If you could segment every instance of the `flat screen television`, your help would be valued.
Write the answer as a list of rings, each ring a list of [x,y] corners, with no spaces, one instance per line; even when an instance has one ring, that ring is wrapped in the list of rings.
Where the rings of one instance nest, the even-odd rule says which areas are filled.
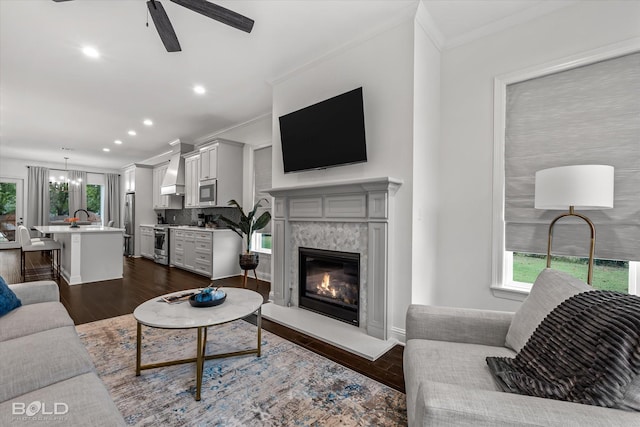
[[[362,87],[353,90],[320,102],[297,111],[279,117],[284,171],[286,173],[315,169],[319,169],[367,161]]]

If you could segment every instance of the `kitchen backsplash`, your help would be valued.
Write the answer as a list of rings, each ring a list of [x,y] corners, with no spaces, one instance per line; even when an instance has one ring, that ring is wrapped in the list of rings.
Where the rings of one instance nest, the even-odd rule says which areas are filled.
[[[181,225],[197,225],[198,214],[211,215],[222,215],[237,223],[240,219],[240,214],[236,208],[218,207],[220,208],[207,208],[185,209],[165,209],[163,215],[167,223]],[[221,228],[226,226],[223,221],[218,221],[218,224]],[[156,210],[157,213],[162,213],[162,210]]]

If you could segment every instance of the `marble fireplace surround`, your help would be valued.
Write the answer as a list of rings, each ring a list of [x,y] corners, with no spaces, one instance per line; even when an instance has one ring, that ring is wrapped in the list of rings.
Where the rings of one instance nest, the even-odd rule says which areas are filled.
[[[298,280],[298,247],[304,247],[360,253],[361,277],[360,302],[360,327],[345,324],[346,328],[358,329],[361,333],[383,340],[388,338],[387,316],[388,308],[388,262],[389,230],[392,225],[393,197],[403,181],[388,177],[375,178],[277,188],[267,190],[274,197],[272,229],[273,249],[272,255],[273,265],[271,286],[272,290],[271,300],[279,307],[274,307],[275,311],[297,310]],[[328,324],[336,321],[327,317],[315,317]]]

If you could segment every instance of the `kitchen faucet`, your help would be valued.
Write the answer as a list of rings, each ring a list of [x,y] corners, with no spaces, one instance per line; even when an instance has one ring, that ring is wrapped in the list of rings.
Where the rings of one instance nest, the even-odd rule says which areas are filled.
[[[87,216],[87,221],[89,220],[90,216],[89,212],[87,210],[83,209],[79,209],[75,211],[73,217],[76,217],[76,214],[81,211],[85,212]]]

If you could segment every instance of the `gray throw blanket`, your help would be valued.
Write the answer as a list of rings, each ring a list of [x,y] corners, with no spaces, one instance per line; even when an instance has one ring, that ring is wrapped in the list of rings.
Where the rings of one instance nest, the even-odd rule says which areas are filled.
[[[488,366],[501,390],[508,392],[613,408],[630,409],[621,404],[627,387],[640,372],[640,297],[609,291],[589,291],[574,296],[562,302],[542,321],[522,349],[514,358],[498,357],[487,357]]]

